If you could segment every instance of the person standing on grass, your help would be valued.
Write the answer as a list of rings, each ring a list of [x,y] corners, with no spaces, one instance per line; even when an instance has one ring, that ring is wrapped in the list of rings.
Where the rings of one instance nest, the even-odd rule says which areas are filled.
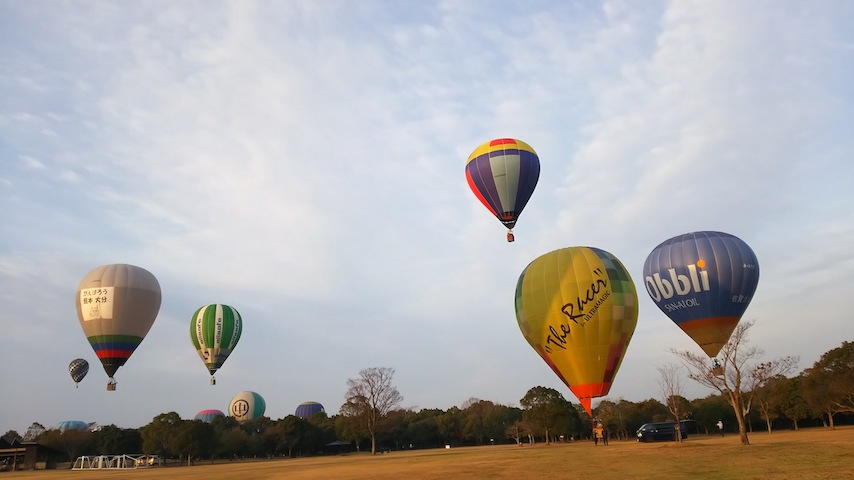
[[[603,427],[601,423],[597,423],[594,427],[593,431],[594,441],[594,445],[598,445],[600,439],[603,439]],[[604,440],[603,443],[604,445]]]
[[[719,420],[716,424],[720,434],[723,438],[724,434],[724,429],[723,431],[724,426],[722,420]]]

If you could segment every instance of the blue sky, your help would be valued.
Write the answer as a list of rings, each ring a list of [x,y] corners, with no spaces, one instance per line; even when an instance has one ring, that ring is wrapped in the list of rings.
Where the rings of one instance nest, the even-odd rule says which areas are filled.
[[[577,401],[526,343],[517,327],[512,298],[518,275],[531,260],[556,248],[589,244],[620,257],[635,280],[641,301],[638,327],[608,399],[661,398],[656,368],[677,360],[669,350],[701,350],[657,309],[643,289],[642,264],[653,247],[676,234],[713,229],[735,234],[751,245],[761,263],[760,285],[744,319],[756,320],[750,338],[769,358],[799,354],[804,369],[844,340],[853,341],[854,217],[854,135],[854,31],[854,3],[830,1],[530,2],[456,1],[116,2],[0,0],[0,195],[4,233],[0,237],[1,429],[23,432],[34,420],[49,427],[67,419],[138,428],[160,413],[174,411],[186,419],[207,408],[225,409],[232,396],[245,389],[265,397],[268,417],[283,418],[304,401],[318,401],[335,414],[343,402],[347,379],[367,367],[392,367],[405,407],[447,409],[474,397],[512,405],[537,384],[552,387]],[[117,373],[118,391],[105,392],[106,377],[81,331],[73,305],[76,285],[88,270],[107,263],[132,263],[154,272],[164,292],[160,314],[142,345]],[[495,137],[518,137],[538,150],[542,171],[537,189],[516,227],[516,243],[507,244],[502,226],[480,204],[465,183],[464,162],[475,146]],[[245,318],[244,335],[212,386],[187,334],[191,313],[208,302],[235,306]],[[77,390],[67,374],[69,360],[87,358],[93,368]],[[687,397],[712,393],[685,381]]]

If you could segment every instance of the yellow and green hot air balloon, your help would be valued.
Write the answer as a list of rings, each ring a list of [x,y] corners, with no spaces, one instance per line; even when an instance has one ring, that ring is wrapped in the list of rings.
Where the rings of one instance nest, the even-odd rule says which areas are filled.
[[[517,284],[515,302],[517,320],[523,335],[528,342],[579,400],[587,412],[591,415],[591,398],[607,395],[637,324],[638,302],[636,290],[628,272],[618,259],[606,251],[591,247],[568,247],[542,255],[529,264],[522,273]]]
[[[215,386],[216,382],[214,375],[217,370],[222,367],[224,363],[239,341],[242,331],[242,318],[236,309],[228,305],[216,304],[201,306],[193,315],[190,322],[190,335],[192,343],[209,372],[211,376],[210,383]]]
[[[114,376],[119,367],[123,366],[147,334],[156,319],[161,303],[161,290],[157,279],[148,271],[140,267],[124,264],[111,264],[98,267],[87,273],[79,283],[76,294],[76,305],[79,322],[89,342],[102,364],[109,378],[106,390],[114,391],[116,387]]]

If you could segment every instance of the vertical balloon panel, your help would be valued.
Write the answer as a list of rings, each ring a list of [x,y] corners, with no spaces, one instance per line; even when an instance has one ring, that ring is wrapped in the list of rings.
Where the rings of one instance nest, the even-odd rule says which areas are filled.
[[[587,411],[591,410],[591,398],[607,395],[637,324],[637,294],[630,276],[618,259],[609,253],[592,247],[571,247],[554,251],[537,258],[522,273],[517,284],[515,304],[518,324],[526,340],[578,398]]]

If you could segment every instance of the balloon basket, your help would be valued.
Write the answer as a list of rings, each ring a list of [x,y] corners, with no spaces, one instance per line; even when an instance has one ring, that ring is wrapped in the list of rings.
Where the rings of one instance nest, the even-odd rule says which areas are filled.
[[[115,391],[116,389],[116,384],[115,382],[111,382],[107,384],[107,391]]]
[[[514,233],[513,235],[512,231],[508,231],[507,236],[507,242],[514,242],[515,238]]]
[[[210,380],[210,385],[216,385],[216,379],[213,377],[211,377]]]
[[[714,376],[718,377],[723,376],[723,368],[719,366],[715,367],[713,367],[711,371]]]

